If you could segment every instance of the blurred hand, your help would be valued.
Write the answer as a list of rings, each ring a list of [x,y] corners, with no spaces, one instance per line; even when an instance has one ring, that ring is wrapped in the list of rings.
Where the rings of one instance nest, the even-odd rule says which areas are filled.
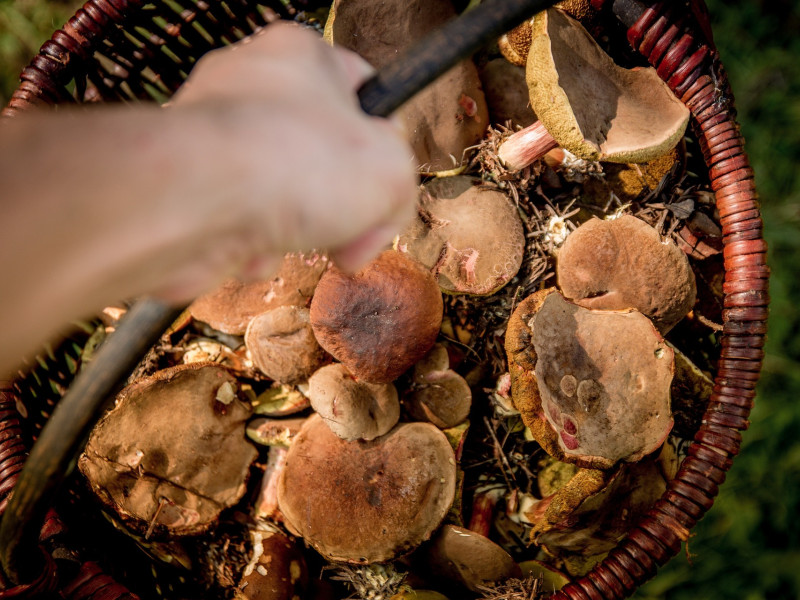
[[[400,125],[390,120],[367,116],[360,108],[355,90],[374,71],[363,59],[346,49],[329,47],[314,33],[292,24],[276,23],[233,46],[209,53],[199,61],[187,82],[174,97],[168,110],[203,109],[230,133],[231,142],[227,156],[216,156],[215,160],[235,161],[246,179],[231,184],[242,187],[235,196],[205,199],[221,211],[238,213],[242,220],[244,240],[249,246],[249,255],[240,274],[246,277],[267,277],[285,252],[313,248],[328,249],[339,266],[352,271],[376,255],[412,219],[416,196],[416,178],[412,153]]]

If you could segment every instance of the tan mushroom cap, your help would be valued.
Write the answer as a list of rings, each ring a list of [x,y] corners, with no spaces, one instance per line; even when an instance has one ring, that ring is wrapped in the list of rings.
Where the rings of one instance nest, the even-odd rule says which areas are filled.
[[[258,315],[251,320],[245,332],[244,340],[254,365],[269,378],[281,383],[295,383],[305,380],[326,361],[326,355],[314,336],[310,322],[309,309],[301,306],[279,306]]]
[[[390,383],[427,353],[435,342],[442,321],[443,303],[439,287],[431,274],[418,262],[398,252],[389,250],[384,252],[354,275],[349,275],[333,267],[321,280],[311,305],[310,317],[314,333],[321,346],[342,363],[357,378],[376,383]]]
[[[392,384],[376,384],[356,380],[341,363],[324,366],[314,373],[309,380],[308,394],[313,408],[336,435],[347,441],[362,440],[372,440],[388,432],[399,421],[400,407],[397,391]]]
[[[222,367],[206,364],[191,364],[168,369],[128,386],[118,395],[116,407],[104,416],[94,428],[78,465],[94,492],[137,533],[153,532],[180,535],[201,533],[211,525],[222,510],[235,504],[244,493],[250,465],[257,456],[256,448],[245,440],[245,422],[250,413],[249,407],[236,398],[237,380]]]
[[[415,365],[412,384],[403,397],[404,406],[413,419],[430,422],[442,429],[453,427],[464,421],[469,415],[472,402],[471,388],[463,377],[449,368],[449,361],[446,350],[441,344],[437,344],[429,355]]]
[[[527,63],[527,75],[532,109],[559,145],[583,159],[616,162],[644,162],[666,153],[674,147],[682,137],[689,119],[689,110],[675,96],[652,68],[627,69],[617,66],[578,22],[557,9],[549,9],[535,16],[532,29],[533,36]]]
[[[672,242],[663,242],[657,231],[642,220],[628,214],[612,220],[593,219],[583,224],[568,236],[558,255],[556,270],[558,284],[565,296],[580,305],[589,308],[616,310],[634,308],[652,320],[661,333],[665,334],[693,308],[696,296],[695,277],[685,253]]]
[[[604,311],[587,309],[568,302],[554,290],[543,290],[524,300],[511,316],[506,336],[506,346],[512,379],[512,397],[532,435],[552,457],[588,468],[607,469],[622,461],[634,462],[662,446],[673,424],[670,408],[670,388],[673,372],[673,353],[647,318],[635,311]]]
[[[218,288],[198,298],[190,305],[189,310],[195,319],[201,321],[222,332],[234,335],[243,335],[252,318],[274,307],[288,305],[307,306],[322,275],[331,266],[327,256],[317,253],[290,253],[285,256],[277,273],[272,279],[246,283],[236,279],[228,279]]]
[[[286,467],[279,483],[278,496],[280,509],[291,529],[329,560],[363,564],[386,561],[407,553],[429,538],[447,513],[455,494],[456,470],[454,453],[445,435],[433,425],[422,423],[400,424],[387,434],[370,442],[347,442],[335,435],[318,415],[312,415],[289,448]]]
[[[436,179],[423,186],[419,202],[417,219],[399,236],[398,249],[409,254],[433,271],[438,278],[439,286],[444,292],[455,294],[489,295],[499,290],[515,276],[521,266],[525,244],[524,232],[517,209],[508,197],[498,189],[482,185],[471,177],[456,176]]]
[[[426,173],[450,170],[460,164],[464,150],[476,144],[481,140],[489,122],[488,110],[475,64],[469,58],[451,68],[402,106],[396,113],[396,118],[403,124],[419,168]],[[372,0],[334,0],[325,28],[325,37],[330,43],[353,50],[368,61],[375,68],[383,67],[420,39],[457,15],[450,0],[387,0],[377,3]]]
[[[486,537],[462,527],[446,524],[436,533],[425,553],[429,568],[438,577],[442,577],[476,592],[483,586],[489,586],[512,577],[521,577],[521,571],[518,565],[506,551],[497,544]]]

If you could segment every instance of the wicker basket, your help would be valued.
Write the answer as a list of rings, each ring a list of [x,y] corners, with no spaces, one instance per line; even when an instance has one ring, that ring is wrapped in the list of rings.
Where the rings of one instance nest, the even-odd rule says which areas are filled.
[[[694,0],[687,3],[658,3],[633,16],[618,15],[626,25],[628,42],[644,56],[693,114],[693,127],[708,169],[723,232],[725,274],[723,324],[713,395],[678,473],[654,507],[614,550],[586,575],[555,593],[554,598],[576,600],[626,598],[681,548],[695,524],[711,506],[741,443],[740,431],[746,429],[762,364],[767,315],[769,271],[754,180],[734,113],[732,96],[713,44],[704,8]],[[275,19],[299,19],[306,11],[328,4],[311,0],[280,2],[180,0],[90,0],[49,40],[22,73],[22,82],[2,114],[12,116],[40,105],[165,100],[180,86],[199,57],[211,49],[239,40]],[[135,598],[92,563],[82,563],[77,573],[57,577],[53,559],[46,550],[41,575],[28,584],[0,589],[0,598],[31,598],[58,589],[67,598]],[[4,509],[27,456],[14,392],[8,387],[0,393],[0,514]],[[64,527],[53,513],[42,529],[42,541],[57,539]]]

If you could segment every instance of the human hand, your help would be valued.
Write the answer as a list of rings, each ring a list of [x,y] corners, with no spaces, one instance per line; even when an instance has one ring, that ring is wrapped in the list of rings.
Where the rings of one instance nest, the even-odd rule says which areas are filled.
[[[219,170],[219,177],[230,177],[233,166],[236,178],[223,183],[231,188],[222,198],[210,198],[208,219],[240,218],[231,228],[244,245],[234,252],[239,256],[238,274],[245,277],[268,277],[285,252],[314,248],[327,249],[340,267],[352,271],[377,254],[412,218],[417,193],[413,157],[400,126],[392,121],[368,116],[360,109],[355,90],[373,71],[362,58],[347,50],[327,46],[315,33],[293,25],[277,23],[233,46],[210,53],[200,60],[186,84],[176,93],[168,110],[202,110],[227,132],[213,155],[215,161],[228,163]],[[165,296],[181,295],[188,290],[172,289]],[[227,267],[209,263],[210,271]]]

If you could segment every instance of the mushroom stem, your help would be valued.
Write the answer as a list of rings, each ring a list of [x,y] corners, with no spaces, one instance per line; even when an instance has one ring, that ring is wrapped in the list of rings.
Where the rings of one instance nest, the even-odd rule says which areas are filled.
[[[551,150],[558,147],[558,143],[539,120],[532,124],[514,133],[501,144],[498,150],[498,155],[502,162],[509,170],[518,171],[538,160]]]
[[[278,482],[286,464],[286,459],[288,448],[281,446],[272,446],[269,451],[268,460],[264,473],[256,509],[257,516],[265,519],[274,520],[281,520],[279,514],[277,494]]]
[[[492,524],[494,520],[494,514],[497,503],[503,494],[502,488],[494,488],[476,491],[472,505],[472,510],[468,527],[469,530],[488,538],[490,535]]]

